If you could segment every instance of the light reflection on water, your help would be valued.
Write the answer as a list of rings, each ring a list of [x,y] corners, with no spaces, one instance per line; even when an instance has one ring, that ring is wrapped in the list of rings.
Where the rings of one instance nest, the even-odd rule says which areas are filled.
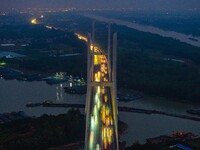
[[[62,102],[63,100],[63,84],[60,84],[56,86],[56,101],[58,102]]]

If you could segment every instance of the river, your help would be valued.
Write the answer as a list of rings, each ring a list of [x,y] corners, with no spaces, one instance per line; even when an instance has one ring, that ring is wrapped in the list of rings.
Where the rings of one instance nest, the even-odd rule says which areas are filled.
[[[30,109],[25,107],[26,104],[30,102],[41,102],[45,100],[50,100],[59,103],[64,103],[62,102],[71,103],[76,103],[85,104],[85,96],[71,95],[64,93],[63,88],[66,84],[49,85],[42,81],[32,82],[25,82],[14,80],[8,80],[0,79],[0,113],[16,111],[20,110],[25,111],[28,115],[35,116],[39,116],[43,114],[55,114],[66,113],[68,109],[62,108],[47,108],[39,107]],[[119,112],[119,118],[128,124],[128,129],[122,137],[122,139],[127,141],[127,145],[131,145],[133,142],[138,141],[142,143],[146,141],[144,139],[170,133],[174,131],[178,131],[182,130],[186,132],[192,132],[196,134],[200,135],[200,122],[165,116],[159,115],[152,115],[132,113]],[[143,99],[134,101],[126,103],[122,102],[119,103],[120,106],[126,106],[139,108],[150,109],[154,109],[161,110],[167,112],[171,112],[179,114],[186,114],[185,110],[187,109],[200,107],[195,105],[179,103],[172,101],[167,101],[163,99],[159,98],[152,98],[146,97]],[[84,110],[81,111],[84,112]]]
[[[172,31],[168,31],[164,30],[151,26],[143,25],[135,23],[122,20],[118,19],[108,18],[100,16],[88,14],[82,14],[86,17],[103,22],[110,23],[111,23],[128,27],[139,31],[153,33],[151,34],[156,34],[164,37],[168,37],[179,40],[180,42],[184,42],[191,45],[198,47],[200,47],[200,37],[195,37],[191,35],[187,35],[185,34]]]

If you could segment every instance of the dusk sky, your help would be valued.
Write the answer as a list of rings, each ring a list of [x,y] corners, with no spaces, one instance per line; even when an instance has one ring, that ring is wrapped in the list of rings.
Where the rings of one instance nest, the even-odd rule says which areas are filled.
[[[65,7],[86,8],[112,8],[110,7],[118,8],[122,7],[126,8],[153,9],[159,9],[163,8],[166,9],[181,10],[196,9],[200,11],[200,0],[0,0],[0,7],[1,9],[12,8],[16,8],[37,7]]]

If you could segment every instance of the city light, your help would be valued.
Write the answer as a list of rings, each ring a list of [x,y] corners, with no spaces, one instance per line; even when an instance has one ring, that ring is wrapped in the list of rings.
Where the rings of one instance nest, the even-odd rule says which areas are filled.
[[[6,64],[6,62],[0,62],[0,66],[5,66]]]
[[[85,41],[86,42],[89,40],[85,37],[77,33],[74,34],[80,39]]]
[[[33,24],[37,24],[37,19],[35,18],[31,20],[32,25]]]
[[[48,29],[53,29],[53,27],[51,26],[44,26]]]

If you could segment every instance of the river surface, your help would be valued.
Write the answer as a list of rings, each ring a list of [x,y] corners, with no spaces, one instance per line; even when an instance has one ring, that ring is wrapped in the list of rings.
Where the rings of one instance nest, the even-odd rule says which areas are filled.
[[[76,95],[71,95],[64,93],[63,88],[66,84],[49,85],[44,82],[23,82],[15,80],[8,80],[0,79],[0,113],[11,112],[20,110],[25,111],[28,115],[33,116],[40,116],[43,114],[55,114],[66,113],[68,109],[62,108],[47,108],[39,107],[30,109],[25,107],[26,104],[30,102],[41,102],[45,100],[49,100],[60,103],[66,102],[67,103],[77,103],[84,104],[87,97]],[[122,137],[122,139],[127,141],[127,145],[131,145],[133,142],[138,141],[141,143],[145,142],[145,139],[148,138],[171,133],[174,131],[179,131],[192,132],[196,134],[200,135],[200,122],[171,117],[160,115],[152,115],[132,113],[123,112],[119,112],[119,118],[128,124],[128,129]],[[161,110],[167,112],[171,112],[179,114],[186,114],[185,110],[193,108],[198,108],[199,106],[174,102],[165,100],[160,98],[147,98],[126,103],[121,101],[119,104],[121,106],[126,106],[140,108]],[[84,110],[81,111],[84,113]]]
[[[162,29],[151,26],[143,25],[131,22],[118,19],[108,18],[100,16],[88,14],[82,14],[86,17],[103,22],[110,23],[111,23],[128,27],[139,31],[153,33],[151,34],[156,34],[164,37],[168,37],[179,40],[179,41],[184,42],[191,45],[198,47],[200,47],[200,37],[195,37],[191,35],[187,35],[185,34],[172,31],[170,31],[162,30]]]

